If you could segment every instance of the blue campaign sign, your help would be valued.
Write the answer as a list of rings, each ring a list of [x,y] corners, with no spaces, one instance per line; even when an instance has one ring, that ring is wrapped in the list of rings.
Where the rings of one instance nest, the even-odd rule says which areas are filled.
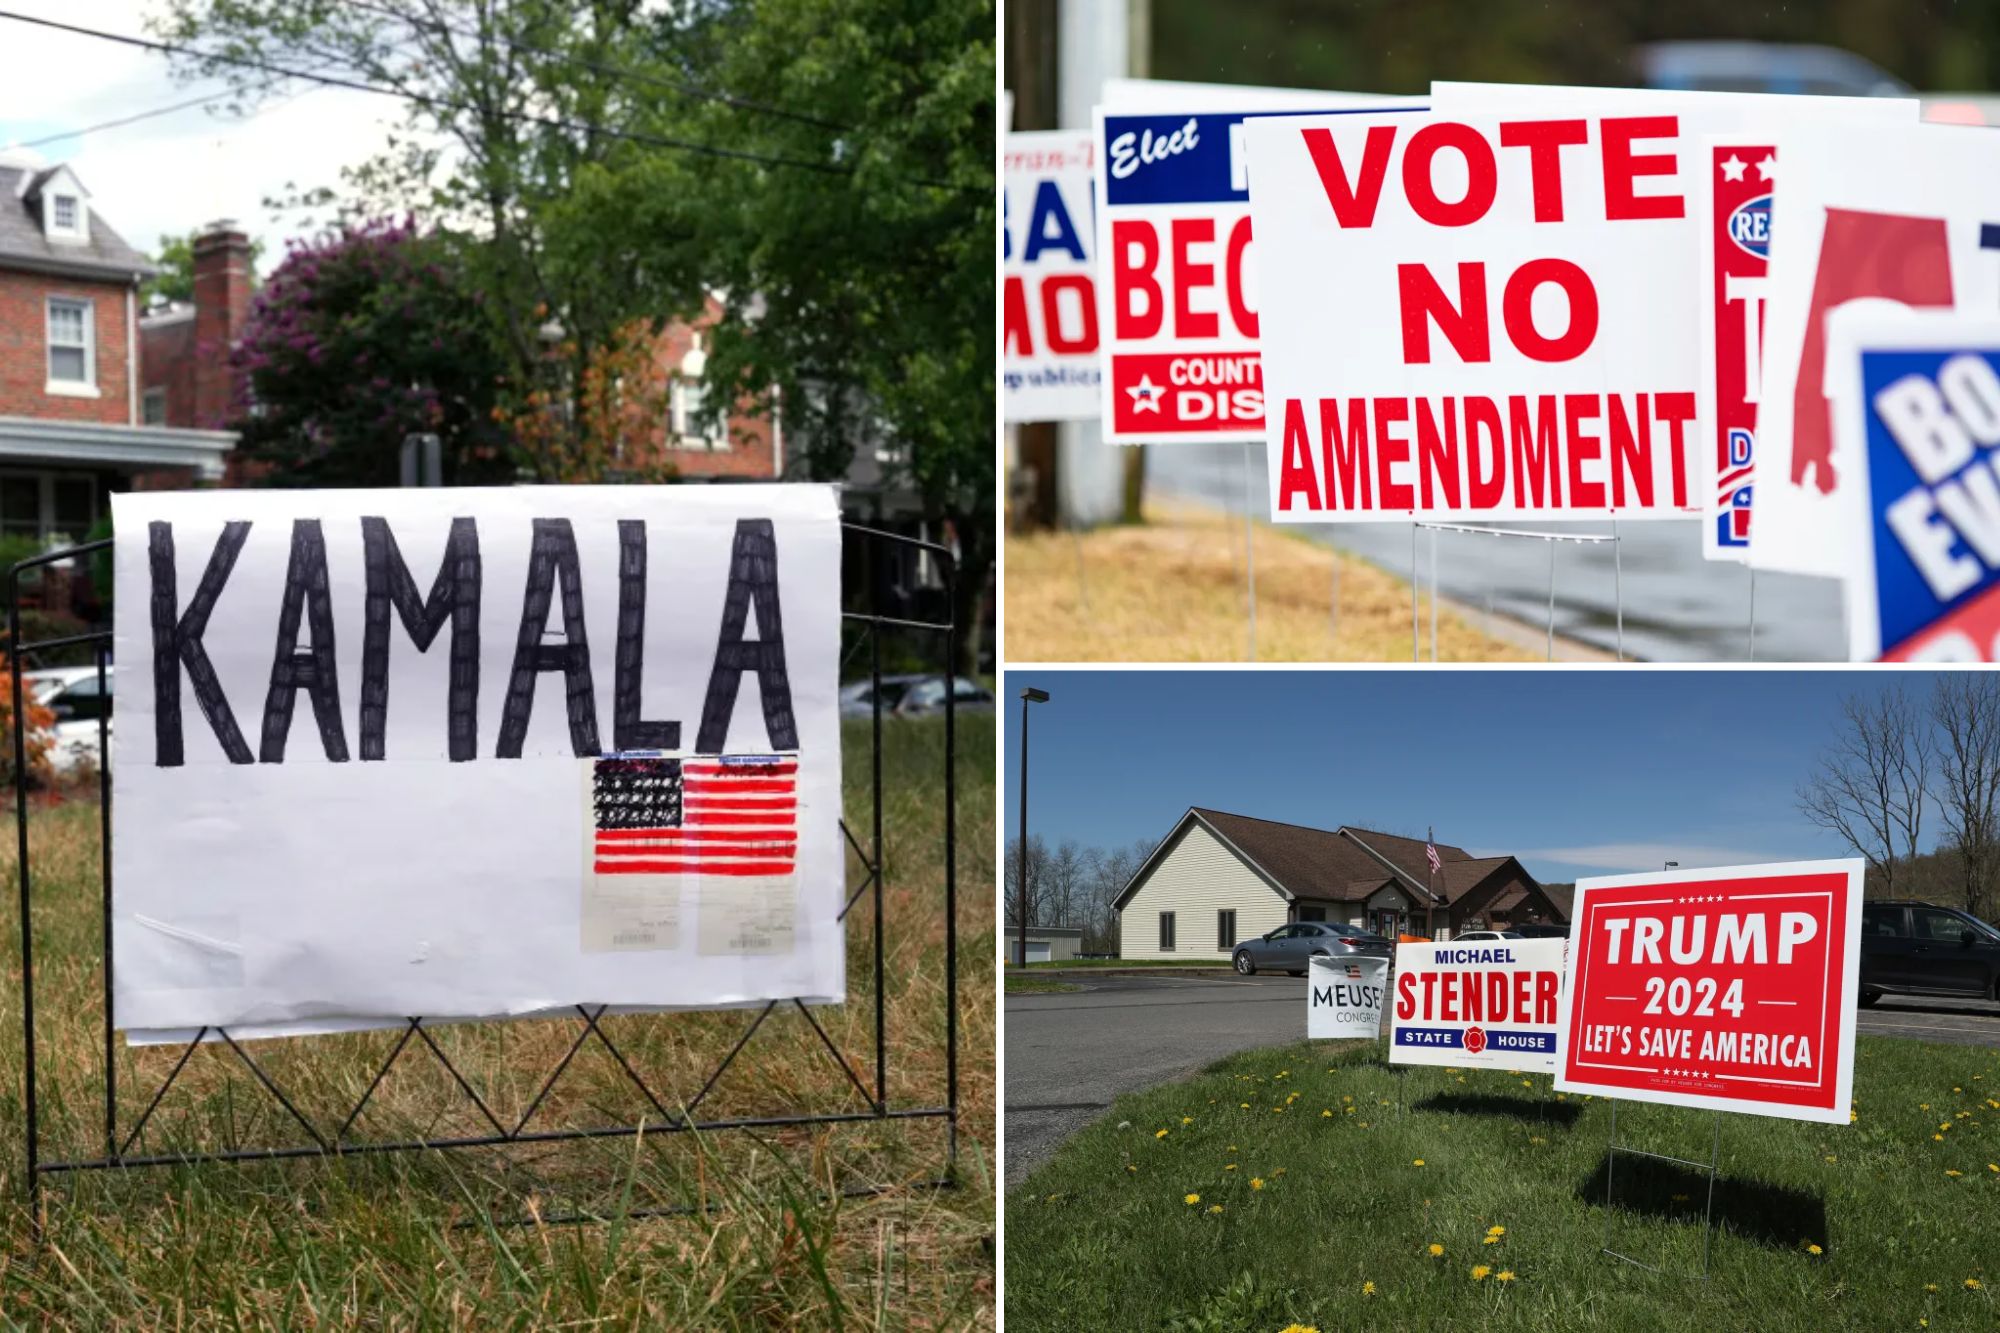
[[[1988,451],[2000,438],[2000,342],[1976,346],[1860,349],[1859,376],[1870,498],[1872,598],[1879,623],[1879,656],[1906,657],[1949,633],[1970,646],[1951,654],[1990,660],[2000,606],[2000,561],[1992,544],[2000,530],[2000,486]]]
[[[1241,125],[1249,116],[1274,114],[1270,112],[1232,113],[1211,112],[1195,114],[1104,115],[1101,145],[1106,172],[1106,198],[1109,206],[1194,203],[1249,203],[1248,179]],[[1380,114],[1398,111],[1420,112],[1422,108],[1377,107],[1338,108],[1314,112],[1288,111],[1275,114]]]

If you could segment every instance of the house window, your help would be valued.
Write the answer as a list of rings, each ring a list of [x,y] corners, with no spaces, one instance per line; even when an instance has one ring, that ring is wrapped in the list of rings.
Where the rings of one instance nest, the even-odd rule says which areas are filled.
[[[1217,949],[1223,951],[1232,950],[1237,940],[1236,913],[1235,909],[1222,909],[1217,912]]]
[[[167,424],[167,391],[163,388],[150,388],[145,391],[142,402],[142,423],[148,426],[163,426]]]
[[[1175,951],[1175,912],[1161,912],[1159,916],[1159,951]]]
[[[94,310],[90,302],[67,298],[49,298],[47,309],[48,377],[51,391],[92,389],[95,385],[93,338]]]
[[[88,475],[17,472],[0,473],[0,535],[32,538],[46,545],[70,545],[85,540],[98,518],[98,483]]]
[[[674,447],[697,451],[716,451],[727,448],[724,424],[718,421],[704,419],[702,415],[706,407],[706,387],[699,379],[680,378],[673,383],[670,395],[671,429]]]
[[[52,197],[53,226],[56,230],[73,233],[79,230],[78,201],[74,195],[59,194]]]

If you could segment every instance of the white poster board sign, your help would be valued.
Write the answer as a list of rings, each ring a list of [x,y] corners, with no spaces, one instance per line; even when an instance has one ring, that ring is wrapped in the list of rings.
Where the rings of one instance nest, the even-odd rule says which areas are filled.
[[[2000,175],[2000,136],[1985,128],[1921,125],[1898,129],[1851,127],[1785,130],[1776,138],[1782,205],[1773,211],[1759,420],[1757,502],[1750,561],[1754,567],[1845,578],[1856,558],[1849,537],[1866,519],[1862,489],[1848,483],[1858,476],[1864,462],[1843,452],[1833,429],[1827,370],[1826,317],[1843,306],[1955,309],[1984,315],[2000,308],[2000,253],[1993,250],[1992,224],[2000,220],[1988,183]]]
[[[1390,1063],[1525,1070],[1554,1073],[1558,1047],[1558,1004],[1567,940],[1557,938],[1481,940],[1465,942],[1401,944],[1397,946],[1390,1052]]]
[[[579,487],[341,491],[135,492],[114,497],[119,717],[113,748],[115,1023],[141,1041],[164,1030],[227,1026],[236,1034],[342,1029],[381,1019],[507,1017],[572,1005],[711,1007],[793,997],[836,1002],[844,993],[837,688],[840,534],[832,487]]]
[[[1313,956],[1308,963],[1308,1039],[1375,1039],[1381,1032],[1389,959],[1384,957],[1355,956],[1340,958]]]
[[[1699,508],[1697,229],[1690,206],[1700,133],[1757,118],[1830,114],[1828,100],[1685,95],[1667,100],[1621,91],[1435,83],[1428,115],[1259,118],[1249,127],[1253,213],[1270,282],[1262,317],[1271,515],[1283,522],[1695,517]]]
[[[1095,143],[1089,131],[1009,133],[1003,150],[1003,342],[1002,389],[1003,418],[1007,423],[1093,419],[1099,411],[1098,312],[1091,247],[1095,244],[1092,175]]]

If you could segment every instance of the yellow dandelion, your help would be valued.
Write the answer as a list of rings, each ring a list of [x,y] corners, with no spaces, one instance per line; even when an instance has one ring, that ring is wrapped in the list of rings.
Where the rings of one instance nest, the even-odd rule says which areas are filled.
[[[1949,1177],[1957,1178],[1961,1176],[1963,1173],[1955,1169],[1946,1169],[1945,1174]]]
[[[1287,1168],[1280,1167],[1273,1170],[1272,1174],[1273,1178],[1280,1177],[1287,1173]]]
[[[1943,1135],[1940,1133],[1934,1133],[1932,1136],[1933,1140],[1939,1142],[1943,1141]]]
[[[1372,1296],[1376,1294],[1376,1284],[1371,1280],[1366,1280],[1362,1285],[1362,1293],[1366,1296]]]
[[[1191,1206],[1199,1204],[1201,1200],[1201,1196],[1197,1193],[1190,1193],[1184,1196],[1184,1204]]]
[[[1441,1257],[1444,1253],[1444,1247],[1438,1243],[1430,1243],[1427,1248],[1428,1254],[1432,1257]]]
[[[1182,1126],[1187,1126],[1193,1123],[1193,1118],[1184,1116],[1180,1122]]]
[[[1343,1095],[1342,1100],[1345,1103],[1352,1103],[1353,1099],[1352,1095]]]
[[[1251,1188],[1256,1191],[1261,1191],[1264,1187],[1265,1181],[1261,1178],[1253,1178],[1250,1183]]]
[[[1495,1245],[1500,1243],[1501,1237],[1494,1235],[1489,1235],[1484,1237],[1482,1243],[1486,1245]]]
[[[1531,1145],[1538,1145],[1546,1143],[1546,1139],[1541,1136],[1531,1136],[1529,1141]]]
[[[1249,1109],[1251,1103],[1245,1102],[1240,1103],[1240,1109]]]
[[[2000,1173],[2000,1164],[1990,1163],[1986,1165],[1989,1172]]]
[[[1319,1333],[1317,1327],[1301,1325],[1294,1322],[1279,1333]]]
[[[1413,1160],[1412,1166],[1416,1167],[1424,1167],[1426,1164],[1425,1159],[1419,1158]]]
[[[1516,1279],[1513,1270],[1503,1270],[1495,1275],[1496,1281],[1503,1282],[1510,1282]]]
[[[1983,1286],[1982,1282],[1977,1277],[1970,1277],[1965,1279],[1964,1286],[1970,1290],[1980,1290]]]
[[[1506,1232],[1506,1227],[1497,1224],[1488,1228],[1487,1234],[1493,1236],[1503,1236]]]
[[[1951,1090],[1955,1093],[1962,1092],[1962,1087],[1958,1086],[1954,1086]]]
[[[1238,1169],[1238,1164],[1234,1163],[1227,1163],[1224,1168],[1225,1171],[1234,1171]]]
[[[1823,1255],[1823,1248],[1817,1244],[1809,1244],[1805,1247],[1808,1254],[1815,1256]]]
[[[1207,1211],[1210,1215],[1220,1214],[1225,1210],[1221,1204],[1210,1205]]]
[[[1490,1267],[1482,1264],[1473,1266],[1470,1271],[1471,1278],[1475,1281],[1484,1280],[1492,1271]]]
[[[1331,1118],[1333,1112],[1329,1109],[1323,1109],[1322,1114],[1322,1118]]]
[[[1938,1285],[1934,1283],[1927,1283],[1925,1286],[1925,1290],[1931,1293],[1935,1293],[1939,1291]]]
[[[1162,1139],[1168,1136],[1170,1131],[1166,1128],[1162,1128],[1156,1131],[1155,1139]]]
[[[1825,1161],[1830,1164],[1837,1162],[1837,1156],[1832,1154],[1825,1155]]]
[[[1133,1164],[1127,1163],[1125,1169],[1131,1173],[1136,1173],[1138,1168]]]

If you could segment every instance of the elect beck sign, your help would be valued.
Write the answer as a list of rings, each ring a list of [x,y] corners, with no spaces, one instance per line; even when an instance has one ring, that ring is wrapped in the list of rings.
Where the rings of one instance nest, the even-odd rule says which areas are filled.
[[[1263,441],[1264,385],[1258,350],[1260,319],[1251,268],[1252,236],[1244,130],[1246,114],[1209,110],[1128,114],[1101,107],[1097,113],[1097,209],[1103,426],[1108,443]],[[1356,100],[1351,95],[1328,94],[1328,103]],[[1394,99],[1373,99],[1373,105],[1394,105]]]
[[[1556,1069],[1558,1002],[1566,941],[1557,939],[1399,945],[1396,952],[1390,1063],[1516,1069],[1551,1073]]]
[[[1846,859],[1581,879],[1577,884],[1567,977],[1560,1008],[1561,1049],[1555,1088],[1653,1102],[1841,1124],[1849,1122],[1864,862]]]

